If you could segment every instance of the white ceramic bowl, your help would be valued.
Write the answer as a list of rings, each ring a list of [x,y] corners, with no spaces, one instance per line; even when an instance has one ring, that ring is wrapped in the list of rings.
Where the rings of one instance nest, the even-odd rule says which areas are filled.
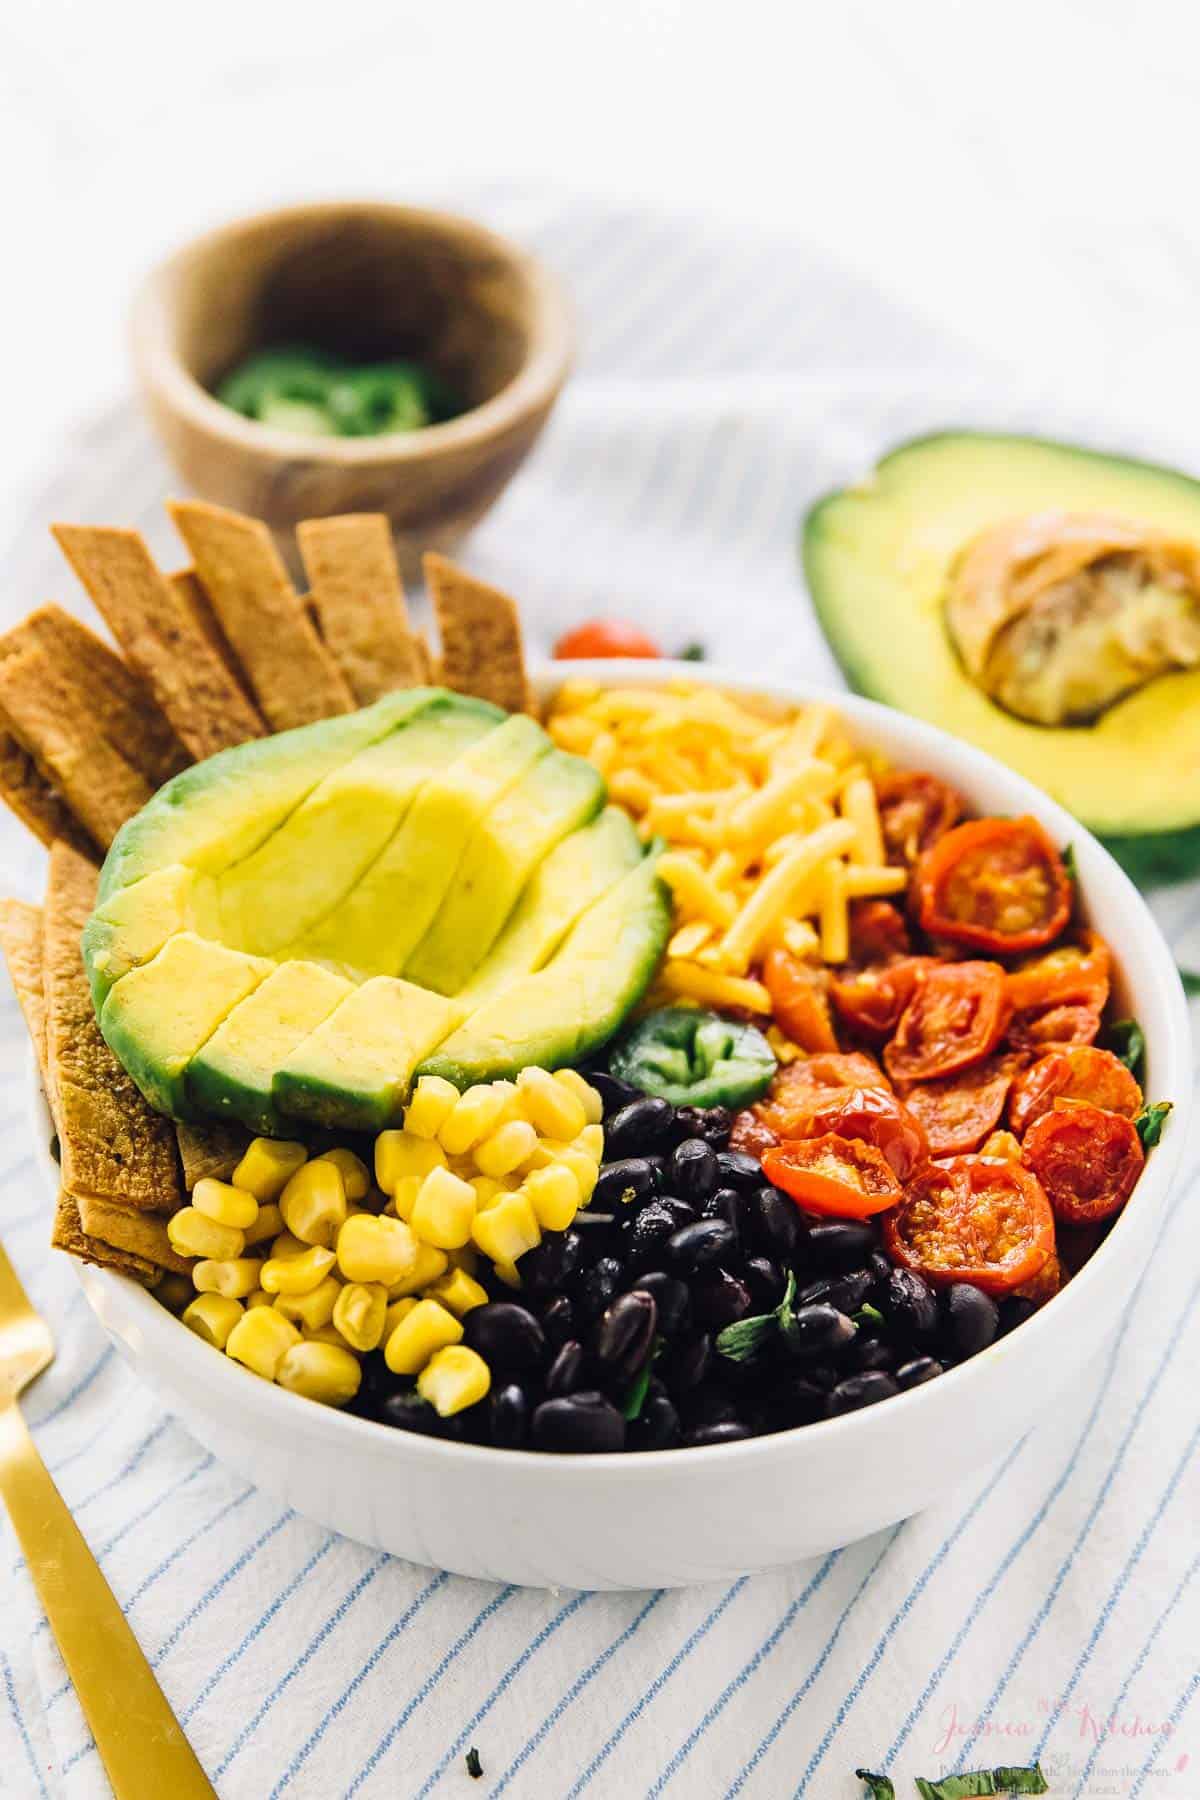
[[[937,1380],[866,1410],[796,1430],[718,1448],[567,1458],[452,1444],[399,1432],[318,1406],[260,1381],[202,1343],[135,1283],[83,1266],[79,1276],[93,1309],[120,1353],[204,1445],[243,1476],[330,1528],[414,1561],[470,1575],[533,1585],[620,1589],[719,1580],[828,1551],[920,1510],[939,1496],[949,1475],[960,1478],[1004,1453],[1111,1338],[1147,1258],[1182,1149],[1184,1114],[1191,1092],[1191,1046],[1186,1006],[1174,961],[1139,893],[1100,845],[1067,814],[1022,778],[935,728],[861,699],[827,692],[859,740],[883,751],[898,765],[929,770],[959,786],[979,813],[1034,814],[1059,844],[1073,843],[1089,920],[1114,946],[1122,976],[1121,1007],[1140,1018],[1148,1044],[1148,1094],[1179,1106],[1123,1214],[1097,1254],[1059,1296],[1009,1337]],[[691,665],[635,662],[559,665],[540,676],[543,695],[568,677],[653,685],[673,673],[794,703],[819,697],[812,687],[751,682],[744,673]],[[47,1145],[50,1125],[42,1107],[36,1135]]]

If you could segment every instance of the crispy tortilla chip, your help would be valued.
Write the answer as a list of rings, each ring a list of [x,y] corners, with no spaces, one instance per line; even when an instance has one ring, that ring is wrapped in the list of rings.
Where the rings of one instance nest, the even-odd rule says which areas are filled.
[[[15,653],[0,657],[0,713],[12,734],[31,757],[45,780],[61,791],[74,813],[101,847],[107,848],[122,824],[148,801],[154,790],[139,769],[96,731],[86,689],[75,684],[70,672],[42,647],[32,643]]]
[[[132,1209],[169,1215],[180,1204],[181,1190],[172,1123],[152,1110],[105,1043],[97,1025],[81,955],[80,937],[95,900],[97,870],[62,843],[52,847],[44,917],[44,978],[47,1025],[47,1063],[60,1141],[64,1184],[74,1196],[107,1200]]]
[[[100,850],[56,790],[38,769],[33,759],[9,732],[0,729],[0,797],[28,829],[47,847],[60,837],[83,855],[99,858]]]
[[[254,704],[249,682],[224,634],[208,596],[194,569],[188,567],[172,573],[165,578],[176,593],[194,622],[224,665],[252,708]]]
[[[530,697],[525,668],[520,623],[516,605],[507,595],[478,580],[436,553],[427,553],[422,561],[441,636],[441,682],[452,690],[486,699],[512,712],[529,711]]]
[[[78,1203],[64,1188],[59,1192],[50,1245],[83,1261],[132,1277],[146,1287],[153,1287],[162,1272],[156,1264],[140,1256],[121,1251],[100,1240],[90,1238],[83,1229]]]
[[[310,604],[315,612],[318,628],[360,706],[366,706],[390,691],[422,684],[425,678],[425,660],[410,625],[390,527],[384,514],[358,514],[300,522],[295,532],[311,587]]]
[[[441,685],[441,667],[439,659],[434,656],[424,633],[418,630],[414,634],[414,651],[421,670],[420,685]]]
[[[88,1237],[157,1267],[185,1274],[191,1270],[192,1260],[182,1256],[171,1246],[164,1220],[152,1214],[135,1211],[121,1204],[86,1196],[76,1196],[81,1225]]]
[[[43,921],[41,908],[16,899],[0,900],[0,942],[13,986],[33,1044],[44,1086],[46,1082],[46,1019],[43,974]]]
[[[208,595],[225,634],[249,680],[260,709],[274,731],[288,729],[355,709],[353,695],[329,653],[323,646],[292,585],[267,525],[204,502],[170,502],[168,508],[193,558],[196,572]]]
[[[251,1132],[239,1124],[214,1121],[206,1124],[176,1123],[176,1134],[185,1191],[190,1193],[200,1179],[209,1178],[228,1181],[251,1140]]]
[[[86,590],[183,745],[196,761],[263,734],[265,725],[178,594],[155,565],[140,534],[117,528],[53,526],[56,538]]]

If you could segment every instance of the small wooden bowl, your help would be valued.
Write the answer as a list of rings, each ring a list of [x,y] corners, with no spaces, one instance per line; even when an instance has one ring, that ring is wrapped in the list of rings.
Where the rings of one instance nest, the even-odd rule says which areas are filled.
[[[533,445],[568,374],[574,346],[571,313],[564,291],[547,269],[523,250],[468,219],[399,205],[366,202],[304,205],[244,218],[193,241],[151,272],[136,295],[132,318],[134,362],[149,413],[180,476],[200,497],[267,520],[291,554],[291,531],[299,520],[344,512],[384,512],[392,522],[406,564],[425,548],[451,549],[494,503]],[[463,415],[412,433],[365,438],[334,438],[279,432],[247,419],[214,399],[211,387],[251,350],[287,342],[312,342],[367,361],[406,355],[429,363],[469,405]]]

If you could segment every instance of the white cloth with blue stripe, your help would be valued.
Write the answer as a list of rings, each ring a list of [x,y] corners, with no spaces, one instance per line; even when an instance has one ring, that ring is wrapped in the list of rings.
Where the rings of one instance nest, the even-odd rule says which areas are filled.
[[[993,1470],[961,1482],[947,1443],[943,1504],[895,1530],[779,1574],[712,1588],[616,1596],[513,1591],[409,1566],[329,1535],[244,1486],[204,1453],[108,1351],[65,1259],[47,1254],[48,1201],[33,1179],[25,1114],[26,1040],[6,986],[0,1000],[0,1233],[58,1340],[58,1360],[27,1397],[26,1414],[43,1452],[223,1800],[478,1794],[513,1796],[859,1795],[854,1767],[889,1768],[905,1794],[915,1774],[1041,1757],[1057,1795],[1200,1796],[1195,1518],[1200,1507],[1194,1370],[1200,1346],[1191,1156],[1150,1268],[1101,1367]],[[577,292],[587,343],[582,363],[540,449],[466,551],[471,566],[521,597],[536,650],[565,623],[599,612],[643,619],[669,647],[699,638],[723,662],[837,681],[798,580],[794,536],[803,505],[903,436],[957,422],[1052,430],[1188,463],[1190,445],[1023,390],[1020,373],[986,366],[797,246],[731,242],[661,220],[496,191],[458,198],[541,247]],[[0,1794],[82,1799],[107,1792],[89,1735],[6,1523],[0,1524]],[[138,525],[175,561],[160,507],[171,482],[141,424],[124,410],[80,428],[4,566],[4,621],[51,594],[79,601],[44,532],[53,517]],[[7,820],[0,828],[5,890],[40,895],[43,857]],[[1200,894],[1184,888],[1157,902],[1181,958],[1200,962]],[[486,1778],[472,1785],[463,1758],[476,1745]]]

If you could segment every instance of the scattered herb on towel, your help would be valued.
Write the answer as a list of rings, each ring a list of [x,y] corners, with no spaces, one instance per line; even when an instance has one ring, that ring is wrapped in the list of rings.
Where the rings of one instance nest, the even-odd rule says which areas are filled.
[[[923,1800],[975,1800],[975,1797],[996,1795],[997,1790],[993,1774],[991,1770],[979,1770],[958,1775],[951,1775],[937,1781],[916,1777],[916,1787]]]
[[[474,1781],[482,1778],[484,1772],[479,1753],[476,1747],[472,1745],[467,1751],[465,1759],[467,1772]]]
[[[855,1770],[856,1777],[865,1784],[869,1791],[870,1800],[895,1800],[895,1791],[894,1784],[888,1776],[869,1772],[860,1768]]]

